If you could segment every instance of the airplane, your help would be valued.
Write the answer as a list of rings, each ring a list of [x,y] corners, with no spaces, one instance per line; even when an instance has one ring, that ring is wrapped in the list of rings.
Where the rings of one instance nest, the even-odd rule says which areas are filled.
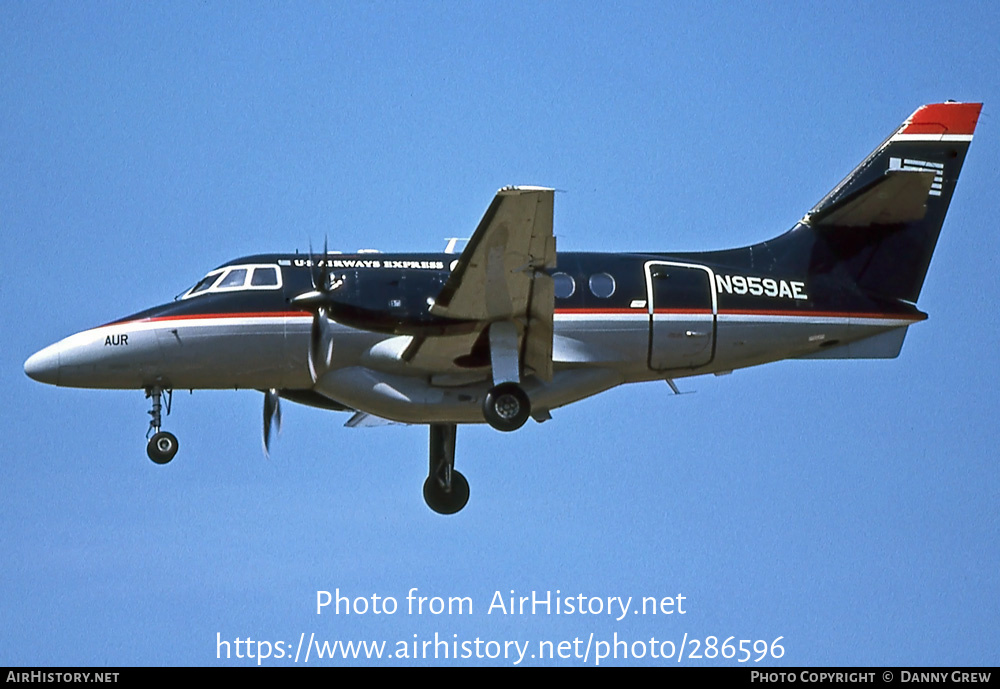
[[[253,255],[222,264],[172,301],[70,336],[35,353],[24,364],[25,373],[36,381],[68,387],[143,390],[151,403],[147,455],[157,464],[168,464],[179,449],[176,436],[162,429],[163,397],[169,414],[174,389],[254,389],[264,393],[263,442],[267,453],[274,425],[280,424],[280,400],[351,413],[347,427],[396,423],[429,425],[429,471],[422,490],[427,505],[440,515],[458,513],[469,501],[469,481],[454,468],[457,425],[483,423],[510,433],[531,420],[545,422],[554,410],[626,383],[665,381],[676,394],[675,379],[730,371],[789,358],[838,359],[897,358],[909,326],[928,317],[915,306],[981,110],[981,103],[946,102],[922,106],[784,234],[748,247],[699,253],[557,253],[553,225],[554,189],[512,185],[499,190],[462,252],[398,254],[364,251]]]

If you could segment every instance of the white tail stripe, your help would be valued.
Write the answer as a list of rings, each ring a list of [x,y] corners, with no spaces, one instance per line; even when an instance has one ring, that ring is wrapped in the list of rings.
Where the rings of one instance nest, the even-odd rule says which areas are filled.
[[[969,134],[896,134],[891,137],[890,141],[912,141],[943,142],[971,142],[973,135]]]

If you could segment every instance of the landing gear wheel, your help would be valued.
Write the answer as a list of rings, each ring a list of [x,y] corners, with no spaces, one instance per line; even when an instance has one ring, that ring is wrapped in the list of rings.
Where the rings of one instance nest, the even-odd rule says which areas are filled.
[[[483,404],[483,412],[485,420],[496,430],[507,432],[517,430],[526,422],[530,415],[530,402],[526,394],[518,384],[511,382],[506,382],[493,387],[487,394]]]
[[[460,472],[451,470],[451,488],[448,492],[436,476],[430,476],[424,481],[423,492],[425,501],[432,510],[440,514],[455,514],[465,507],[469,499],[470,492],[469,485],[466,479]]]
[[[147,445],[147,454],[152,461],[158,464],[165,464],[171,461],[178,449],[178,442],[176,437],[172,433],[160,431],[153,435]]]

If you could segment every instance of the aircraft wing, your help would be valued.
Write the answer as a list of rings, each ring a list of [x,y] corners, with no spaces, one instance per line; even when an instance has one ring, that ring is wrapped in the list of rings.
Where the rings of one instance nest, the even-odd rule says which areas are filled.
[[[556,251],[553,230],[553,206],[554,190],[540,187],[505,187],[498,192],[456,263],[448,279],[430,309],[433,315],[482,323],[483,328],[498,322],[511,322],[517,327],[522,366],[548,381],[552,374],[552,356],[554,291],[553,280],[544,270],[556,266]],[[408,351],[409,357],[432,356],[435,346],[450,348],[451,344],[443,342],[446,338],[428,337],[418,344],[421,351]]]

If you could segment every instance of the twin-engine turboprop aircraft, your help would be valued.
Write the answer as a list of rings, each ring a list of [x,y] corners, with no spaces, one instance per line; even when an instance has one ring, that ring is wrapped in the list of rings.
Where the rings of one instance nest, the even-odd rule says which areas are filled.
[[[530,418],[542,423],[555,409],[625,383],[665,379],[676,393],[675,378],[728,371],[787,358],[895,358],[910,325],[927,317],[915,307],[982,105],[949,102],[921,107],[787,233],[750,247],[703,253],[557,253],[553,230],[553,189],[507,186],[498,192],[462,254],[268,254],[238,259],[213,270],[177,300],[74,335],[31,355],[24,371],[35,380],[61,386],[144,390],[152,402],[148,455],[155,463],[168,463],[178,450],[177,438],[161,429],[161,396],[175,389],[256,389],[264,392],[264,442],[267,449],[273,424],[280,421],[279,399],[352,413],[348,427],[388,421],[430,425],[430,469],[422,491],[430,509],[447,514],[462,510],[469,497],[468,482],[454,467],[457,424],[485,422],[502,431],[516,431]]]

